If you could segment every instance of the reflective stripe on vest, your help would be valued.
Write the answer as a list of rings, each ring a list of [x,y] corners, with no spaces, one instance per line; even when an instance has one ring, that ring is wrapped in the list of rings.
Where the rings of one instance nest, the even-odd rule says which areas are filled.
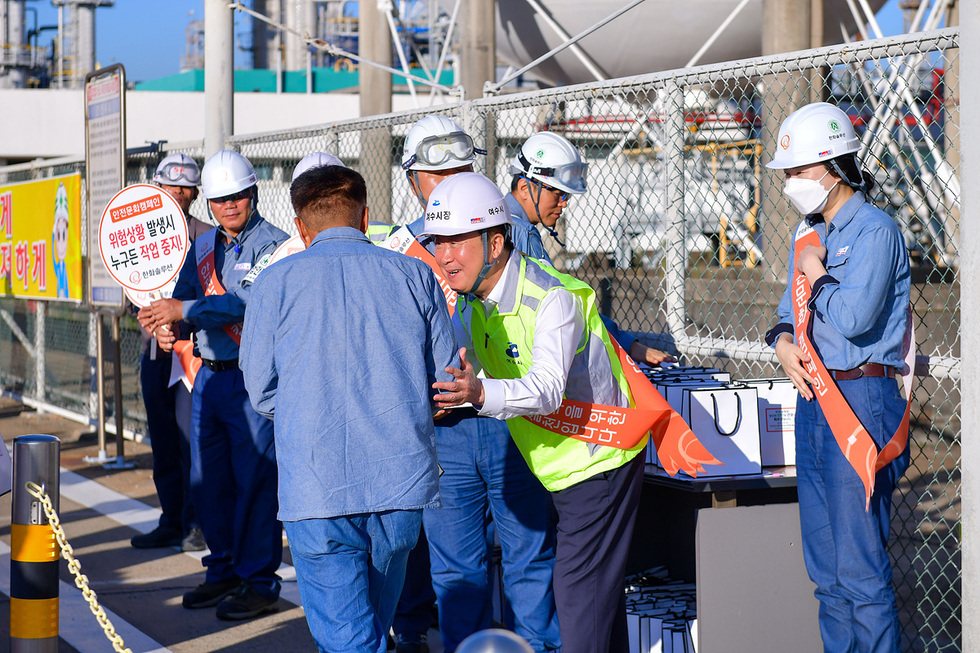
[[[222,295],[226,292],[217,276],[215,266],[215,249],[218,230],[213,229],[195,239],[194,245],[199,282],[204,290],[205,296]],[[243,325],[241,322],[222,326],[225,332],[235,343],[240,345]]]
[[[379,244],[385,241],[397,228],[391,224],[381,223],[369,222],[366,233],[366,235],[372,243]]]
[[[903,452],[908,442],[912,383],[915,358],[915,340],[910,306],[906,315],[906,335],[903,343],[905,368],[900,371],[907,399],[907,403],[903,418],[896,432],[880,452],[872,438],[853,411],[818,355],[811,341],[812,315],[808,306],[811,295],[811,285],[799,268],[799,254],[808,245],[820,246],[819,234],[803,220],[796,233],[793,290],[796,341],[810,362],[805,364],[806,371],[813,380],[812,389],[841,450],[864,484],[867,510],[873,493],[876,473]]]

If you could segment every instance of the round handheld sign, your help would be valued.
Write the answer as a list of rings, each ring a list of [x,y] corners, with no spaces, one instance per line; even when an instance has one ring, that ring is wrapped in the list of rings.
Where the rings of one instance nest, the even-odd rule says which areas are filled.
[[[269,265],[300,251],[304,251],[306,248],[305,244],[299,235],[296,235],[282,243],[273,253],[268,263]]]
[[[167,192],[158,187],[146,184],[136,184],[122,189],[110,201],[103,212],[99,227],[100,254],[109,273],[123,288],[135,305],[144,306],[158,295],[162,296],[171,289],[186,256],[188,247],[187,224],[180,206]]]

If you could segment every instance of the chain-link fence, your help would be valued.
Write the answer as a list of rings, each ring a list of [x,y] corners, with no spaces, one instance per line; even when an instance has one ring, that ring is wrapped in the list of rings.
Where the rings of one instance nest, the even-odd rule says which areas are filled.
[[[572,197],[559,225],[560,240],[547,243],[556,266],[585,280],[598,291],[603,312],[649,344],[683,356],[691,364],[721,366],[737,379],[779,376],[774,354],[762,342],[786,283],[788,245],[800,215],[781,198],[782,177],[767,170],[781,119],[801,104],[825,98],[849,113],[862,140],[861,159],[877,180],[872,200],[894,217],[904,232],[913,263],[913,308],[923,374],[916,377],[913,405],[912,466],[896,493],[891,549],[906,651],[960,650],[960,450],[958,229],[959,219],[959,155],[957,29],[950,29],[685,70],[466,102],[437,110],[461,123],[487,153],[476,166],[506,189],[511,185],[509,166],[521,142],[544,128],[569,137],[589,163],[589,193]],[[232,137],[228,145],[249,157],[259,175],[259,209],[268,220],[294,234],[287,189],[293,168],[304,155],[317,149],[333,153],[366,176],[371,219],[404,225],[422,212],[400,166],[403,142],[410,126],[428,112],[416,111],[279,132]],[[84,309],[50,305],[45,328],[47,400],[66,406],[83,405],[90,385],[91,323]],[[0,336],[3,383],[27,394],[35,393],[39,383],[28,344],[37,341],[38,312],[27,303],[4,300]],[[157,157],[130,158],[128,181],[147,180]],[[136,381],[125,383],[127,416],[134,425],[142,413]],[[139,339],[131,329],[123,347],[124,371],[136,365]],[[0,171],[0,183],[34,171]]]

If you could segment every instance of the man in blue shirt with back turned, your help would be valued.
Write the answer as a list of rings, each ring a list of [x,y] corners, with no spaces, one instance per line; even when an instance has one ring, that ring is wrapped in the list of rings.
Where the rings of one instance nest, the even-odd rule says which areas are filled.
[[[275,420],[280,482],[280,518],[285,524],[309,627],[321,651],[342,652],[383,651],[403,582],[409,553],[417,541],[424,508],[439,506],[431,382],[450,378],[445,369],[459,359],[445,298],[432,271],[418,260],[374,246],[365,234],[368,217],[364,180],[357,172],[340,166],[320,166],[301,174],[290,187],[297,227],[307,249],[270,266],[257,278],[245,320],[241,363],[250,400],[257,411]]]
[[[257,212],[257,177],[248,159],[234,151],[219,151],[206,161],[202,174],[202,190],[209,212],[220,225],[195,239],[179,275],[171,299],[158,300],[139,312],[140,323],[158,338],[161,348],[169,351],[177,334],[175,323],[183,319],[195,330],[196,348],[204,362],[194,381],[191,417],[191,493],[210,553],[203,561],[206,568],[205,582],[183,595],[182,605],[190,610],[215,606],[218,619],[242,620],[279,610],[280,583],[276,572],[282,560],[282,529],[276,518],[276,457],[272,424],[255,412],[249,404],[238,365],[241,325],[251,293],[251,284],[278,245],[289,235],[265,221]],[[171,325],[170,330],[156,330],[163,325]]]

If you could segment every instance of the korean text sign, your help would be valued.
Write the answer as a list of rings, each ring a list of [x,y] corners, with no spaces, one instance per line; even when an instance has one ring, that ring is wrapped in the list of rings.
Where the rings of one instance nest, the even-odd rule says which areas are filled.
[[[128,291],[135,293],[151,293],[166,287],[178,274],[185,257],[188,243],[187,224],[180,207],[170,195],[158,187],[145,184],[137,184],[122,189],[111,199],[102,215],[98,234],[101,257],[111,276]]]
[[[82,301],[81,212],[81,175],[77,173],[41,180],[0,186],[0,295],[22,298]]]

